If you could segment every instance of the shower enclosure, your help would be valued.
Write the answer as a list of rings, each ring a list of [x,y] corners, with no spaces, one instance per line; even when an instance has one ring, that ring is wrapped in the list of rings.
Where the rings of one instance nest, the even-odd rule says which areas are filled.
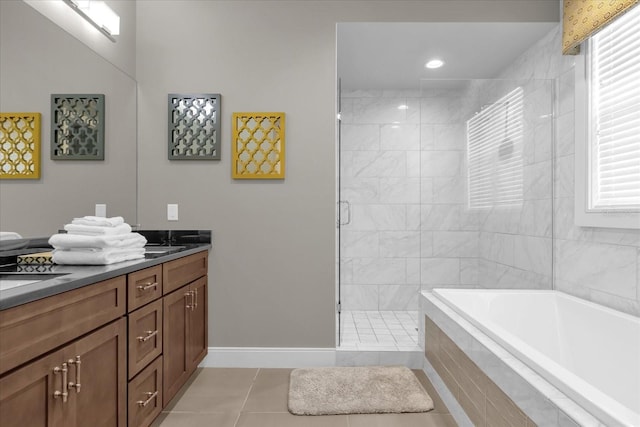
[[[420,291],[437,287],[529,288],[550,289],[552,285],[553,114],[554,108],[554,82],[550,80],[497,80],[422,80],[415,90],[339,90],[338,161],[339,181],[339,275],[338,294],[340,347],[344,349],[418,351],[419,347],[418,296]]]

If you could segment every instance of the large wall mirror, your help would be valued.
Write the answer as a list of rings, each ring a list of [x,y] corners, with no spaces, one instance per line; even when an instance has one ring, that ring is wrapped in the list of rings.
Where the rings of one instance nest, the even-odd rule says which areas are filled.
[[[136,81],[55,24],[23,1],[1,1],[0,6],[0,112],[41,112],[41,171],[39,179],[0,179],[0,230],[16,232],[25,237],[42,237],[54,234],[74,217],[94,214],[96,204],[107,204],[107,216],[122,216],[131,224],[137,224],[137,149],[136,138],[137,92]],[[104,160],[52,160],[50,155],[51,133],[51,94],[105,94],[105,117]]]

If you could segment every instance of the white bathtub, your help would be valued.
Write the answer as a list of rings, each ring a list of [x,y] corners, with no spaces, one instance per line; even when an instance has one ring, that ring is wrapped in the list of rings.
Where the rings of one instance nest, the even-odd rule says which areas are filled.
[[[608,426],[640,426],[640,319],[560,292],[527,290],[434,289],[433,293],[447,305],[481,330],[569,397]]]

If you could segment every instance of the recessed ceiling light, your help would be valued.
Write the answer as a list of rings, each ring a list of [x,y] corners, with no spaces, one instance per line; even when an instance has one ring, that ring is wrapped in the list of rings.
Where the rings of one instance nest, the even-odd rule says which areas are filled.
[[[432,59],[425,64],[425,67],[430,69],[434,69],[442,67],[444,64],[444,62],[442,60],[438,59]]]
[[[409,109],[408,105],[404,104],[403,104],[396,107],[400,110],[405,110]]]

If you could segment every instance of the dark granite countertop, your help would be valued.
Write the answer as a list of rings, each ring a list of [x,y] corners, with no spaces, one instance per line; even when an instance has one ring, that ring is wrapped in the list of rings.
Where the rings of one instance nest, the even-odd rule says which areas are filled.
[[[148,238],[150,245],[168,244],[181,247],[166,253],[149,253],[142,259],[128,261],[107,265],[82,266],[64,265],[17,265],[13,264],[0,267],[0,273],[14,273],[61,274],[59,276],[23,285],[0,291],[0,310],[6,309],[85,286],[160,264],[203,251],[211,249],[212,243],[203,243],[201,238],[199,243],[180,240],[156,242]]]

